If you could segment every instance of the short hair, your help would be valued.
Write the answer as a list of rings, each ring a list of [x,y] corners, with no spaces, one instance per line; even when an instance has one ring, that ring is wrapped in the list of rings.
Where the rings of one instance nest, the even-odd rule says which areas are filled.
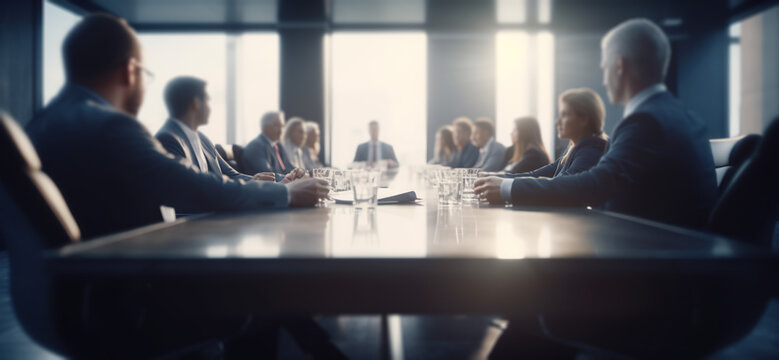
[[[468,118],[466,117],[459,117],[455,119],[454,118],[453,125],[454,127],[470,135],[472,131],[473,122]]]
[[[85,17],[69,31],[62,45],[62,51],[66,76],[68,80],[77,81],[93,80],[105,75],[111,71],[123,66],[134,56],[139,46],[133,30],[123,19],[107,14],[93,14]]]
[[[305,122],[302,118],[298,117],[292,117],[286,123],[283,132],[282,139],[287,140],[289,137],[290,130],[297,126],[300,126],[304,131],[305,133]]]
[[[284,112],[282,111],[268,111],[261,116],[260,123],[261,129],[263,129],[267,126],[271,124],[276,118],[280,118],[279,119],[283,116]]]
[[[172,79],[166,86],[164,92],[164,100],[170,116],[175,117],[182,116],[188,109],[195,97],[205,100],[205,88],[207,83],[199,78],[188,76],[182,76]]]
[[[663,82],[667,73],[671,55],[671,49],[669,41],[662,29],[648,19],[641,18],[625,21],[608,32],[602,39],[601,46],[608,62],[612,63],[618,56],[622,56],[630,65],[631,70],[638,80],[648,84]]]
[[[474,127],[479,128],[487,132],[490,136],[494,136],[495,134],[495,128],[494,123],[491,119],[484,117],[480,118],[479,118],[474,121]]]
[[[369,127],[372,126],[379,126],[379,122],[377,120],[373,120],[368,123]]]

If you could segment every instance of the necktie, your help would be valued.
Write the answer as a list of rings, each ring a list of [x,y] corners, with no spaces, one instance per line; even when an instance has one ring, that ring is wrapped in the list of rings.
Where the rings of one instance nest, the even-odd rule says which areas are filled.
[[[278,144],[274,144],[273,146],[275,150],[278,163],[280,166],[282,171],[286,171],[286,168],[281,158],[278,146]]]
[[[371,157],[371,162],[376,162],[377,160],[377,152],[378,150],[377,143],[374,142],[373,145],[373,151]]]

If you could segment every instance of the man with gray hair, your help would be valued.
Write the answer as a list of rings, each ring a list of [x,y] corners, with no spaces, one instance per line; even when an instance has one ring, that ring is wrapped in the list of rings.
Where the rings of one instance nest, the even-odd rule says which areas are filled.
[[[549,179],[537,178],[500,179],[488,178],[477,180],[474,192],[494,203],[510,202],[516,205],[591,206],[681,226],[696,228],[703,227],[716,198],[716,180],[712,155],[703,122],[693,117],[663,84],[671,55],[669,42],[662,30],[647,19],[633,19],[625,22],[612,29],[602,40],[602,58],[603,82],[611,102],[625,106],[622,120],[614,130],[610,147],[596,166],[582,173]],[[572,342],[609,349],[631,357],[701,357],[717,329],[705,327],[706,321],[690,321],[710,314],[685,313],[685,309],[648,309],[644,313],[634,314],[593,313],[589,321],[583,317],[574,322],[548,314],[542,314],[545,331],[539,331],[539,323],[513,320],[493,349],[490,359],[514,358],[517,353],[539,353],[544,356],[569,357],[574,351],[552,342],[541,333],[549,333]],[[630,332],[629,338],[619,332],[626,330]],[[696,334],[696,339],[689,338],[689,334]]]
[[[249,173],[253,173],[272,172],[277,174],[288,174],[293,171],[304,173],[299,170],[297,170],[289,159],[283,146],[279,141],[281,136],[284,125],[284,111],[269,111],[262,116],[260,122],[261,130],[261,134],[246,146],[241,157],[241,162],[244,172]],[[278,178],[283,178],[283,176],[279,175]]]

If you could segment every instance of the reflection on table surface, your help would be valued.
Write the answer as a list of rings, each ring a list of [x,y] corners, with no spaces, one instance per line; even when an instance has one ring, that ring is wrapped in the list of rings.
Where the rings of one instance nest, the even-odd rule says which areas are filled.
[[[724,257],[756,253],[753,249],[714,235],[693,232],[584,209],[514,209],[474,203],[456,207],[438,207],[435,190],[426,188],[413,174],[399,173],[393,181],[393,187],[414,189],[423,200],[416,204],[394,205],[380,205],[374,210],[355,210],[349,205],[331,205],[325,208],[206,216],[151,230],[140,230],[70,246],[59,252],[63,257],[128,258],[373,258],[497,258],[501,259],[587,257],[622,258]]]

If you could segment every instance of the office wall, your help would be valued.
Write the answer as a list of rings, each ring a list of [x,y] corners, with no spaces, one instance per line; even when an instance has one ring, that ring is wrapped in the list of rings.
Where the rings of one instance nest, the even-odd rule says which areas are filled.
[[[429,33],[428,38],[428,98],[427,159],[432,158],[436,131],[443,125],[450,124],[455,117],[466,116],[473,118],[483,116],[495,119],[495,35],[490,33],[467,34],[461,33]]]
[[[39,60],[42,8],[40,0],[30,1],[0,1],[0,107],[12,115],[22,124],[26,124],[32,117],[36,109],[40,106],[39,71]]]

